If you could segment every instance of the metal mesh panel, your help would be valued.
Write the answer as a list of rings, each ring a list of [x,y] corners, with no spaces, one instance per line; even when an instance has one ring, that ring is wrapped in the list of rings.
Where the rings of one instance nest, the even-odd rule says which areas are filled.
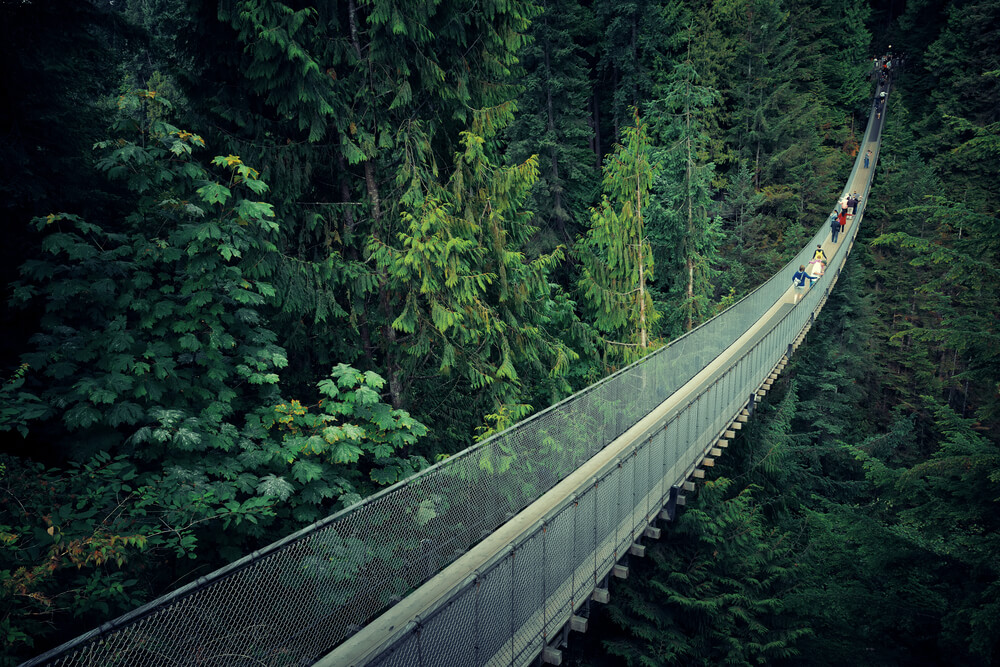
[[[574,572],[574,577],[572,595],[572,603],[574,607],[590,593],[594,586],[594,556],[597,546],[595,540],[596,502],[598,494],[593,485],[587,487],[575,503],[572,559],[571,566]],[[580,576],[585,566],[590,575]]]
[[[513,605],[513,558],[508,556],[495,565],[481,576],[477,583],[478,596],[476,614],[477,644],[476,649],[476,666],[491,664],[510,664],[513,659],[511,645]]]
[[[420,633],[420,665],[424,667],[450,667],[473,664],[475,655],[476,627],[476,590],[474,585],[469,585],[464,588],[426,621]]]
[[[654,498],[658,500],[650,506],[650,517],[655,518],[662,504],[665,491],[664,480],[666,473],[666,432],[664,428],[659,428],[649,443],[650,453],[649,474],[653,481],[652,492]]]
[[[513,604],[512,625],[514,634],[513,651],[514,664],[520,664],[538,643],[542,633],[544,621],[542,612],[544,600],[544,591],[543,587],[544,573],[542,565],[544,557],[544,534],[540,529],[513,551],[513,587],[512,598]]]
[[[384,652],[371,663],[371,667],[410,667],[421,664],[420,656],[419,631],[415,629],[401,641]]]
[[[574,506],[566,506],[547,523],[545,533],[544,587],[547,598],[545,605],[545,636],[549,637],[559,629],[568,614],[572,588],[572,568],[570,560],[567,555],[573,553]]]
[[[598,544],[598,549],[595,559],[597,571],[607,571],[616,560],[614,551],[616,522],[615,521],[618,492],[616,480],[612,478],[612,472],[608,473],[598,481],[595,490],[597,495],[596,516],[596,540]]]
[[[626,553],[632,542],[632,534],[633,526],[631,518],[634,511],[634,480],[635,458],[633,454],[624,458],[615,475],[618,479],[619,489],[619,496],[616,505],[617,512],[616,517],[617,532],[616,555],[620,558]]]

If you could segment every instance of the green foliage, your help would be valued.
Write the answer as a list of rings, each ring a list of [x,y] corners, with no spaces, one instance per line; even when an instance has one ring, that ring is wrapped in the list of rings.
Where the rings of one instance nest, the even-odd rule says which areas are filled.
[[[875,558],[892,560],[884,575],[887,587],[901,591],[894,594],[913,598],[911,603],[923,618],[894,608],[885,625],[911,624],[917,637],[928,634],[939,655],[960,656],[965,664],[990,664],[995,647],[997,620],[995,597],[1000,575],[995,563],[998,478],[996,472],[1000,456],[997,445],[976,432],[973,421],[960,418],[953,410],[926,397],[934,417],[933,431],[939,442],[938,450],[925,460],[902,467],[892,466],[895,456],[874,438],[851,450],[865,466],[866,475],[877,495],[869,510],[876,523],[869,525],[865,546]],[[898,442],[912,436],[912,423],[899,422],[891,436]],[[879,570],[870,567],[864,578]]]
[[[953,353],[952,364],[959,359],[967,360],[965,371],[952,367],[950,381],[957,384],[972,381],[986,393],[981,398],[973,397],[973,403],[985,420],[996,420],[1000,415],[1000,406],[989,396],[999,389],[996,380],[1000,361],[997,336],[991,325],[1000,309],[1000,296],[994,288],[1000,275],[996,268],[996,258],[1000,257],[1000,237],[996,236],[997,216],[972,210],[967,205],[932,196],[928,204],[901,209],[896,213],[916,221],[917,230],[884,233],[873,241],[874,245],[901,249],[910,256],[909,265],[923,277],[914,290],[914,296],[928,312],[926,319],[911,318],[908,324],[894,333],[894,338],[919,340]]]
[[[499,414],[523,402],[525,375],[532,378],[541,368],[552,379],[564,374],[577,354],[554,334],[554,324],[566,316],[559,309],[548,277],[562,256],[562,249],[530,260],[518,251],[535,230],[521,206],[537,176],[537,163],[534,157],[522,164],[503,167],[493,165],[483,137],[467,131],[462,136],[464,151],[455,156],[455,170],[446,184],[429,183],[405,201],[414,208],[401,213],[407,229],[398,233],[395,244],[373,242],[370,250],[393,292],[408,293],[391,327],[403,335],[399,345],[409,358],[406,376],[425,376],[427,372],[460,377],[463,383],[485,398],[486,412]]]
[[[176,410],[192,417],[191,426],[173,437],[173,443],[184,448],[228,446],[223,421],[239,410],[253,407],[253,392],[240,395],[232,388],[239,381],[263,387],[277,383],[276,370],[287,364],[283,350],[274,344],[275,335],[262,325],[259,308],[274,291],[270,284],[254,278],[249,257],[274,247],[268,238],[277,228],[270,205],[255,198],[267,189],[257,173],[235,156],[217,157],[211,162],[221,170],[213,173],[192,158],[193,150],[205,144],[200,137],[149,117],[144,108],[159,105],[155,91],[139,91],[144,104],[137,117],[125,117],[119,127],[124,136],[97,146],[107,152],[97,166],[112,178],[123,180],[136,196],[134,213],[102,225],[63,212],[34,220],[35,228],[44,233],[42,257],[29,259],[22,268],[23,280],[14,286],[14,301],[26,305],[36,301],[44,303],[41,331],[32,338],[34,349],[22,356],[29,369],[23,389],[14,399],[24,407],[0,424],[6,430],[16,423],[24,430],[26,419],[59,419],[68,431],[88,431],[96,441],[82,440],[77,451],[84,451],[116,432],[154,421],[159,410]],[[163,451],[154,448],[143,455],[154,456]]]
[[[604,358],[628,362],[648,353],[659,315],[654,306],[648,283],[653,277],[653,254],[646,228],[646,219],[649,214],[651,190],[656,173],[647,126],[633,108],[633,124],[622,130],[622,142],[606,160],[603,179],[604,194],[599,206],[592,209],[590,228],[576,245],[581,261],[581,275],[578,286],[589,317],[604,337]]]
[[[199,558],[211,567],[242,555],[248,538],[272,540],[415,472],[427,463],[409,450],[428,429],[404,412],[381,402],[382,377],[340,364],[319,387],[318,411],[279,398],[277,371],[287,363],[264,314],[276,291],[258,272],[260,257],[273,252],[278,227],[270,204],[259,199],[269,188],[237,155],[217,156],[207,166],[194,157],[205,141],[166,122],[169,108],[152,89],[121,100],[120,138],[100,143],[99,168],[126,185],[132,212],[99,225],[66,212],[36,219],[45,255],[27,260],[13,294],[18,303],[43,309],[40,329],[22,363],[0,390],[0,428],[50,439],[61,459],[90,461],[45,473],[46,497],[15,504],[24,515],[1,521],[14,556],[6,576],[6,627],[13,642],[48,635],[31,624],[51,617],[60,621],[63,633],[87,629],[63,623],[67,613],[101,619],[123,612],[188,574],[180,557]],[[66,547],[50,546],[38,525],[46,502],[61,510],[48,525]],[[142,568],[161,568],[164,577],[137,577]],[[75,579],[59,571],[70,563],[81,569]],[[23,477],[11,497],[26,494]],[[13,465],[32,472],[33,464],[11,460]],[[123,571],[107,571],[111,562]]]
[[[588,210],[594,196],[599,159],[591,148],[594,132],[589,123],[590,85],[586,51],[583,45],[597,29],[592,9],[575,0],[554,0],[542,3],[542,13],[531,22],[530,40],[521,50],[519,58],[524,70],[524,90],[518,97],[518,112],[507,132],[507,160],[521,163],[533,154],[537,155],[539,176],[527,205],[534,213],[539,228],[538,243],[547,249],[559,243],[571,241],[586,225]]]
[[[737,299],[782,263],[826,211],[857,147],[870,35],[893,20],[857,0],[763,0],[702,3],[626,2],[347,2],[125,0],[113,3],[6,3],[2,29],[11,54],[4,72],[6,129],[0,185],[10,220],[35,219],[40,235],[11,234],[2,266],[22,266],[0,399],[0,426],[18,447],[60,462],[62,471],[5,458],[0,524],[4,601],[0,637],[33,652],[147,599],[194,571],[223,562],[419,470],[427,456],[497,433],[583,382],[713,313],[721,293]],[[888,34],[913,60],[894,99],[866,224],[885,236],[860,255],[870,273],[842,275],[786,392],[732,457],[732,482],[714,482],[680,522],[672,550],[655,549],[650,585],[616,596],[615,615],[632,633],[611,649],[633,664],[784,662],[894,664],[936,659],[975,664],[995,663],[996,574],[997,281],[996,1],[912,2]],[[590,424],[541,432],[534,455],[521,458],[500,446],[478,459],[481,477],[542,467],[561,477]],[[110,112],[120,119],[112,141],[100,143],[99,166],[115,183],[102,184],[85,165]],[[368,552],[321,567],[323,576],[343,580]],[[620,138],[604,172],[605,200],[593,202],[601,151]],[[148,90],[108,105],[107,91],[138,82]],[[427,498],[411,517],[426,526],[441,508]],[[202,138],[170,125],[180,115],[213,133]],[[642,108],[650,127],[627,126],[630,105]],[[493,489],[499,498],[531,494],[513,484]],[[576,249],[558,246],[587,227]],[[597,331],[606,364],[590,352]],[[187,98],[169,95],[176,76]],[[201,159],[205,142],[223,155]],[[331,551],[362,552],[347,541]],[[579,309],[563,287],[579,289]],[[315,368],[333,368],[317,385]]]
[[[382,402],[379,393],[386,381],[373,371],[362,372],[341,363],[317,387],[322,398],[311,408],[294,399],[280,403],[256,416],[261,427],[270,432],[270,438],[282,437],[279,443],[267,452],[270,459],[279,469],[288,464],[296,486],[273,474],[268,484],[280,489],[284,499],[296,492],[302,501],[314,505],[314,519],[321,518],[325,506],[324,499],[339,499],[346,506],[382,486],[389,485],[411,475],[427,464],[422,458],[409,456],[408,452],[418,438],[427,434],[427,428],[402,410],[394,409]],[[253,450],[246,452],[247,459],[255,459],[257,455]],[[304,510],[297,510],[296,519],[303,520]]]
[[[645,102],[650,99],[661,53],[664,48],[664,36],[668,34],[663,21],[663,3],[658,0],[598,0],[594,5],[594,11],[603,33],[599,41],[599,70],[610,94],[610,114],[614,130],[611,140],[624,142],[623,129],[632,122],[633,108],[642,108]]]
[[[103,618],[123,613],[146,601],[147,594],[137,581],[156,577],[156,570],[179,558],[196,558],[199,527],[252,523],[273,515],[270,498],[255,497],[240,501],[214,487],[187,480],[178,485],[178,471],[155,475],[144,474],[124,457],[101,453],[82,464],[74,464],[67,470],[45,470],[44,466],[2,455],[0,469],[0,613],[8,649],[3,664],[13,664],[28,651],[36,653],[45,646],[54,626],[84,631],[94,617]],[[169,565],[159,585],[170,583]]]
[[[652,129],[661,147],[656,154],[661,168],[654,183],[655,205],[650,225],[651,235],[656,241],[656,255],[660,269],[660,284],[664,302],[660,309],[670,314],[669,322],[664,328],[672,337],[692,328],[714,314],[711,307],[715,294],[714,281],[717,275],[718,251],[722,238],[719,219],[715,216],[714,189],[715,165],[708,161],[709,138],[702,118],[705,110],[719,103],[718,92],[699,83],[700,79],[690,55],[693,32],[689,25],[677,38],[687,40],[688,50],[685,58],[674,64],[656,90],[656,98],[650,105],[650,115],[656,119]]]
[[[699,496],[698,506],[687,509],[671,532],[671,544],[650,548],[652,566],[640,568],[641,584],[626,583],[620,596],[613,597],[609,609],[611,618],[625,631],[626,638],[604,642],[608,652],[623,659],[626,665],[746,665],[770,663],[799,656],[798,643],[813,630],[785,610],[785,600],[797,580],[789,536],[768,527],[751,487],[727,499],[726,492],[733,483],[728,479],[720,479],[706,484]]]

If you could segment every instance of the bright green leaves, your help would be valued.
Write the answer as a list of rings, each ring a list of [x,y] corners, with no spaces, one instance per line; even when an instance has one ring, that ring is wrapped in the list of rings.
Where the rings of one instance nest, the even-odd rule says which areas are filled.
[[[304,484],[321,478],[323,474],[324,470],[323,466],[310,460],[300,459],[292,467],[292,475],[299,483]]]
[[[263,496],[273,497],[279,500],[284,501],[290,497],[294,490],[294,486],[281,477],[271,474],[262,478],[256,488],[257,493]]]
[[[654,307],[649,285],[653,272],[653,256],[646,229],[650,206],[650,192],[656,169],[652,159],[652,148],[645,124],[635,112],[633,125],[623,129],[623,140],[606,160],[603,180],[605,194],[600,205],[592,210],[590,227],[577,246],[581,261],[581,276],[578,287],[598,330],[606,336],[606,354],[627,361],[640,357],[649,350],[653,327],[659,316]]]
[[[435,364],[430,369],[456,378],[484,395],[486,413],[520,400],[524,372],[533,373],[537,368],[556,369],[558,358],[575,358],[576,354],[544,328],[551,324],[553,288],[547,277],[562,257],[561,250],[529,260],[520,250],[534,231],[522,206],[537,177],[537,160],[533,157],[521,164],[504,167],[496,165],[486,137],[469,131],[461,133],[462,151],[455,155],[455,169],[446,183],[423,181],[405,196],[407,208],[400,217],[406,228],[398,233],[394,244],[373,240],[368,249],[388,278],[391,290],[407,295],[395,312],[392,328],[407,335],[402,346],[413,366]]]
[[[229,189],[217,183],[211,183],[197,189],[198,195],[206,202],[210,204],[223,204],[230,199],[232,193]]]
[[[361,448],[349,442],[339,442],[334,444],[330,451],[330,457],[333,462],[339,464],[353,464],[357,462],[360,457],[364,452]]]
[[[423,458],[409,456],[408,448],[427,432],[427,428],[402,410],[395,410],[381,401],[378,391],[385,385],[384,378],[371,371],[362,372],[342,363],[332,369],[329,377],[316,384],[322,397],[315,406],[306,406],[297,400],[277,404],[270,413],[261,415],[261,424],[276,436],[280,434],[282,443],[275,457],[290,465],[292,477],[300,484],[341,482],[342,490],[336,493],[331,492],[317,498],[337,497],[354,489],[373,492],[372,482],[378,485],[393,483],[424,466]],[[371,470],[366,481],[361,475],[361,469]],[[354,486],[346,486],[347,479]]]

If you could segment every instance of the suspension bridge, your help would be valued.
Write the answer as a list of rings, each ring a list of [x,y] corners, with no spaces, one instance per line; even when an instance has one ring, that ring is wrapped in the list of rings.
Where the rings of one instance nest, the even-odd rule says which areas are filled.
[[[496,435],[354,505],[27,662],[23,666],[293,665],[407,667],[559,665],[570,631],[586,631],[590,605],[611,599],[610,580],[629,576],[629,558],[643,557],[648,541],[661,537],[660,521],[670,521],[762,399],[812,325],[840,275],[861,223],[878,155],[885,110],[874,105],[844,193],[863,195],[851,223],[837,244],[832,243],[828,219],[788,265],[732,307],[641,360]],[[830,259],[825,273],[796,305],[790,275],[808,261],[818,244]],[[871,150],[870,168],[863,166],[863,155]]]

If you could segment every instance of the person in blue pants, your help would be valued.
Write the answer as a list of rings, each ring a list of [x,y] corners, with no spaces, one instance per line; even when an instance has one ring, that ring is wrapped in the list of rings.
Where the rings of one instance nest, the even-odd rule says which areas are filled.
[[[830,227],[831,225],[832,242],[837,243],[840,230],[839,218],[835,215],[831,216],[831,220]]]

